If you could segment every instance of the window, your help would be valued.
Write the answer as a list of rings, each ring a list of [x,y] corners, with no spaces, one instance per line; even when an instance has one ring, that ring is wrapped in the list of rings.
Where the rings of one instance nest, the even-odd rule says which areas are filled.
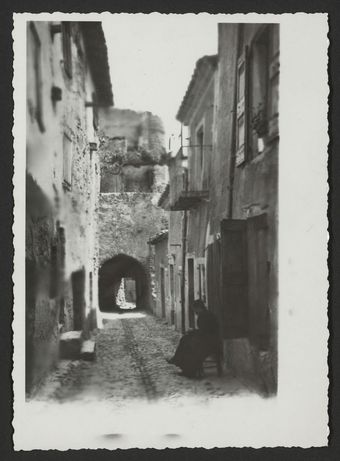
[[[63,50],[64,68],[66,75],[71,78],[72,76],[72,58],[71,35],[71,23],[69,22],[63,22],[62,25],[62,42]]]
[[[268,110],[269,114],[269,136],[273,137],[278,134],[278,112],[279,90],[279,25],[271,25],[271,41],[269,53],[269,67],[270,65],[269,74],[269,106]]]
[[[239,55],[237,65],[236,90],[236,166],[243,164],[248,158],[250,159],[262,152],[270,140],[278,134],[278,89],[279,67],[279,25],[267,25],[261,27],[252,42],[250,47],[243,45],[243,37],[244,27],[241,32]]]
[[[270,38],[268,25],[253,43],[251,55],[250,76],[250,99],[249,103],[250,107],[249,111],[251,128],[249,133],[250,137],[250,153],[252,157],[263,151],[264,145],[263,138],[267,135],[268,127],[268,93],[269,55],[269,42]]]
[[[27,83],[28,87],[27,91],[28,97],[28,105],[32,118],[37,120],[40,131],[45,131],[45,127],[43,122],[42,105],[43,107],[42,92],[42,88],[43,84],[42,79],[41,52],[41,42],[35,26],[31,21],[28,28],[27,63],[29,67],[27,73]]]
[[[63,175],[64,185],[66,189],[70,189],[71,188],[72,180],[72,166],[73,150],[73,146],[71,138],[66,134],[64,132],[63,141]]]

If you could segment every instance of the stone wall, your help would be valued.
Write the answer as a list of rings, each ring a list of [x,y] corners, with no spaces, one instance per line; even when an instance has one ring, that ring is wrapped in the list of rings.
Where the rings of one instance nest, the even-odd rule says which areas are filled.
[[[144,269],[149,283],[151,279],[150,270],[148,240],[156,233],[168,227],[167,213],[157,205],[159,197],[166,187],[167,179],[167,168],[164,162],[165,150],[163,144],[164,136],[162,124],[159,118],[147,112],[141,113],[128,110],[114,109],[100,111],[101,134],[99,151],[101,179],[101,183],[99,207],[99,243],[100,247],[99,262],[101,268],[104,263],[121,254],[131,257],[141,263]],[[150,309],[152,301],[150,297],[148,304]]]
[[[27,364],[30,383],[26,390],[33,389],[53,366],[58,356],[59,333],[74,329],[72,274],[85,268],[84,315],[88,320],[97,303],[98,235],[96,214],[99,192],[99,162],[89,145],[98,141],[94,124],[92,107],[86,107],[86,102],[91,102],[95,90],[79,23],[70,22],[70,55],[72,63],[72,76],[66,73],[63,51],[62,33],[51,35],[50,22],[38,21],[27,25],[27,66],[26,167],[27,171],[26,260],[27,268],[33,268],[34,280],[30,285],[26,302],[27,310],[27,329],[29,358]],[[40,42],[39,50],[41,66],[39,74],[34,57],[37,36]],[[37,78],[40,90],[40,111],[37,106]],[[58,99],[51,98],[53,88],[58,90]],[[88,328],[86,319],[83,329]]]
[[[166,213],[155,204],[153,202],[153,195],[149,193],[108,193],[100,195],[99,210],[99,225],[100,243],[99,260],[100,266],[105,261],[121,253],[129,255],[146,264],[148,256],[148,240],[156,233],[166,228],[168,224]]]

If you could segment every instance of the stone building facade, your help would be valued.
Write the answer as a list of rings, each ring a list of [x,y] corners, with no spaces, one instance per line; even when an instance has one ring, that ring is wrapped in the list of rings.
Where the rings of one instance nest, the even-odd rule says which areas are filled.
[[[151,281],[148,240],[151,236],[167,227],[167,214],[156,204],[167,183],[167,168],[165,164],[164,132],[161,120],[148,112],[140,113],[129,110],[113,109],[104,109],[100,111],[101,135],[99,152],[101,177],[99,212],[100,249],[99,256],[100,268],[99,291],[99,306],[101,311],[111,311],[120,307],[115,301],[122,279],[128,278],[136,281],[136,308],[152,309],[152,299],[150,285]]]
[[[218,318],[224,347],[224,365],[239,375],[249,378],[264,392],[275,392],[277,384],[277,332],[278,264],[277,260],[278,156],[279,26],[268,24],[218,24],[218,56],[205,56],[198,61],[193,76],[176,117],[188,132],[177,155],[170,160],[170,188],[168,205],[170,209],[169,242],[168,250],[179,262],[175,270],[182,287],[176,310],[181,312],[182,323],[175,326],[184,330],[193,326],[194,321],[189,307],[193,299],[202,298]],[[181,245],[174,252],[171,244]]]
[[[40,21],[27,23],[27,77],[26,176],[26,390],[30,394],[57,361],[60,333],[71,330],[81,330],[85,334],[93,324],[97,298],[98,244],[96,212],[98,208],[99,178],[99,165],[97,154],[98,106],[111,106],[113,102],[106,47],[103,31],[100,22],[71,22],[53,23]]]

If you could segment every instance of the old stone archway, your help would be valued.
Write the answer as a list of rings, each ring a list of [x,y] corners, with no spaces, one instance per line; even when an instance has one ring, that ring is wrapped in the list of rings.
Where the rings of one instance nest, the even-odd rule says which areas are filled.
[[[101,312],[111,312],[119,309],[119,307],[116,303],[116,297],[122,278],[132,279],[135,281],[136,297],[136,309],[147,309],[149,296],[148,276],[143,264],[131,256],[124,254],[119,254],[114,257],[104,262],[100,268],[99,273],[99,307]]]

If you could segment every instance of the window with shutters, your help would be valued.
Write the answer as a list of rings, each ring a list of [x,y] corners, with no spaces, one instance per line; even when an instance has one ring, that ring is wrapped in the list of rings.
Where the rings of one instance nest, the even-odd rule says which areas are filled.
[[[72,57],[71,34],[71,23],[69,22],[63,22],[62,25],[62,41],[63,53],[64,69],[67,76],[71,78],[72,76]]]
[[[246,63],[247,53],[247,48],[238,60],[237,71],[237,98],[236,121],[236,165],[239,166],[245,161],[246,157],[246,135],[247,131],[246,122],[246,113],[245,109],[247,90],[246,92],[247,61]]]
[[[242,165],[246,160],[250,160],[263,151],[273,138],[278,135],[278,104],[279,82],[279,25],[262,25],[248,47],[243,44],[243,34],[244,28],[241,28],[239,54],[237,64],[236,93],[236,166]]]
[[[267,25],[262,27],[252,43],[249,67],[249,121],[250,125],[249,134],[249,153],[250,159],[263,151],[272,138],[278,134],[278,99],[279,45],[279,25]]]
[[[268,133],[270,137],[274,137],[278,135],[278,113],[279,91],[279,73],[280,69],[279,52],[279,25],[271,25],[271,40],[269,52],[269,105],[268,109],[269,115],[269,120]]]

